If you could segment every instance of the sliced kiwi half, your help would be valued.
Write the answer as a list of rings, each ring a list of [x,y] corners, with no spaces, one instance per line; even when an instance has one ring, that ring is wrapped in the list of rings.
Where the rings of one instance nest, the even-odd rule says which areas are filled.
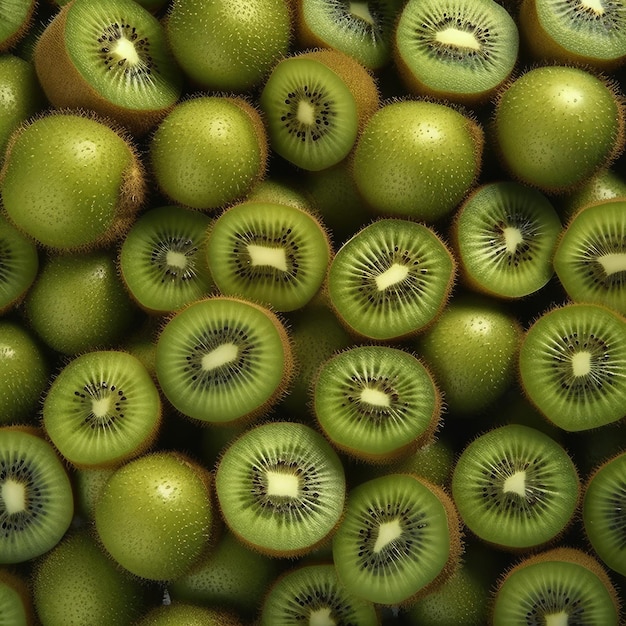
[[[157,18],[138,3],[131,0],[103,0],[95,4],[89,0],[75,0],[60,9],[36,43],[33,59],[40,82],[48,98],[56,108],[86,108],[117,120],[135,133],[143,134],[155,125],[178,100],[182,92],[182,76],[170,52],[163,27]]]
[[[520,5],[519,14],[520,33],[526,47],[536,59],[572,63],[585,64],[607,70],[614,69],[623,63],[626,58],[626,5],[619,1],[541,0],[523,0]]]
[[[156,373],[162,391],[174,407],[183,414],[197,420],[223,423],[260,414],[278,401],[290,380],[292,369],[291,344],[285,327],[275,314],[268,309],[246,300],[221,296],[198,300],[170,317],[159,335],[156,351]]]
[[[309,564],[292,569],[276,580],[269,590],[261,606],[260,626],[288,626],[300,623],[327,625],[334,624],[352,624],[362,626],[378,626],[380,621],[377,609],[371,602],[355,597],[347,591],[339,580],[333,564]]]
[[[500,298],[522,298],[544,287],[553,275],[552,257],[562,226],[557,212],[547,197],[537,190],[515,182],[502,181],[482,185],[471,193],[456,213],[452,228],[452,241],[457,252],[462,275],[471,288]]]
[[[340,319],[356,334],[374,340],[387,340],[415,334],[432,322],[446,305],[455,276],[456,263],[447,246],[431,227],[407,219],[379,219],[364,227],[341,247],[330,264],[327,286],[331,304]]]
[[[601,565],[592,557],[580,550],[567,547],[560,547],[525,558],[506,573],[498,584],[492,606],[491,623],[495,626],[562,625],[591,626],[595,625],[616,626],[620,623],[620,611],[617,591]]]
[[[313,406],[318,423],[331,442],[345,452],[363,460],[375,462],[391,462],[425,444],[436,428],[441,411],[441,395],[430,373],[419,359],[404,349],[382,346],[357,346],[338,353],[321,366],[313,388]]]
[[[52,383],[43,402],[43,425],[50,439],[62,455],[73,465],[85,467],[112,466],[118,465],[146,451],[157,437],[161,419],[161,402],[159,393],[148,371],[137,358],[126,352],[110,350],[89,352],[76,357],[61,370]]]
[[[429,95],[467,104],[477,104],[487,101],[510,76],[517,61],[519,42],[518,30],[514,19],[505,8],[493,0],[476,0],[469,2],[458,0],[409,0],[404,6],[399,16],[395,32],[395,58],[400,74],[408,88],[419,95]]]
[[[626,390],[626,318],[601,305],[570,303],[545,312],[528,329],[522,342],[519,357],[519,370],[522,385],[527,396],[546,418],[564,431],[583,431],[618,421],[624,417]]]
[[[16,45],[28,33],[37,4],[36,0],[0,0],[0,53],[5,53]]]
[[[159,314],[171,312],[207,295],[211,291],[213,284],[206,257],[206,233],[211,221],[204,213],[176,206],[167,205],[150,209],[135,222],[122,243],[119,258],[120,275],[133,298],[141,307],[149,312]]]
[[[343,466],[336,452],[322,435],[308,426],[294,422],[271,422],[251,428],[235,440],[226,450],[218,463],[215,475],[215,485],[219,506],[225,521],[231,532],[247,545],[269,556],[290,557],[306,554],[329,539],[336,529],[343,514],[346,488]]]
[[[338,575],[347,590],[357,596],[382,605],[408,605],[448,577],[457,566],[461,548],[458,516],[453,504],[445,492],[422,479],[408,474],[389,474],[362,483],[350,491],[344,519],[333,540],[333,558]]]
[[[593,472],[585,488],[582,509],[582,517],[586,534],[595,551],[603,562],[610,568],[621,575],[626,577],[626,519],[624,515],[624,511],[626,504],[626,451],[609,459]]]
[[[239,296],[268,305],[277,311],[290,311],[301,308],[309,302],[320,288],[326,275],[331,255],[330,241],[324,227],[310,212],[291,206],[267,202],[245,202],[228,208],[211,226],[206,247],[206,255],[213,279],[222,294]]]
[[[573,461],[562,447],[547,435],[536,429],[515,423],[485,432],[470,443],[457,460],[452,479],[452,495],[460,515],[467,527],[482,540],[505,549],[520,550],[544,545],[560,536],[572,519],[579,500],[579,480]]]
[[[352,2],[346,2],[342,0],[304,0],[297,4],[296,28],[298,40],[303,47],[312,47],[316,46],[334,48],[354,58],[366,67],[373,70],[381,69],[391,61],[393,33],[398,12],[402,3],[398,0],[367,0]]]
[[[626,316],[626,201],[615,200],[588,206],[578,212],[568,224],[558,242],[553,261],[556,274],[571,299],[577,302],[597,303],[611,308]]]
[[[44,439],[42,432],[37,429],[18,426],[4,426],[0,431],[0,564],[20,563],[37,557],[52,549],[61,539],[70,526],[74,510],[73,493],[68,473],[52,445]]]

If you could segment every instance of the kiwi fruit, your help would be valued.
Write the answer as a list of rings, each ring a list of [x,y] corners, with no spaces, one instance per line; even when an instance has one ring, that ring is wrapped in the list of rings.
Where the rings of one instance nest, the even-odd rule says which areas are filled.
[[[147,604],[148,594],[140,581],[122,569],[104,552],[87,528],[82,528],[70,532],[55,548],[40,558],[35,565],[32,578],[32,593],[37,615],[43,624],[86,624],[90,623],[107,624],[129,624],[140,617]]]
[[[293,364],[290,340],[283,322],[269,309],[246,300],[221,296],[217,296],[197,301],[173,315],[164,326],[157,341],[156,360],[156,371],[161,390],[176,409],[186,416],[205,422],[226,423],[245,418],[250,419],[265,412],[279,400],[290,382]]]
[[[152,174],[161,192],[176,204],[203,211],[212,211],[226,206],[242,198],[264,177],[267,163],[268,150],[265,126],[258,110],[246,98],[223,95],[204,95],[200,93],[177,104],[160,123],[149,139],[149,161]]]
[[[25,36],[30,28],[31,24],[37,4],[36,0],[0,0],[0,53],[5,53],[16,46]]]
[[[276,203],[248,201],[227,208],[211,225],[206,246],[206,258],[216,285],[222,294],[229,296],[237,296],[264,304],[279,312],[292,311],[304,307],[319,290],[326,275],[331,256],[331,245],[324,226],[309,212],[295,207]]]
[[[124,568],[139,577],[154,580],[170,580],[185,574],[209,549],[215,533],[215,513],[211,496],[211,475],[205,468],[185,455],[175,451],[161,450],[132,460],[118,468],[104,486],[95,508],[95,527],[100,541],[112,558]]]
[[[63,367],[53,381],[44,399],[42,413],[43,425],[49,438],[65,459],[76,466],[89,467],[116,466],[145,452],[156,439],[161,421],[161,402],[158,390],[147,370],[134,356],[122,351],[95,351],[82,354]]]
[[[17,321],[2,317],[0,321],[0,424],[21,423],[33,423],[38,414],[40,400],[48,384],[48,378],[50,373],[49,356],[30,331]]]
[[[398,0],[372,0],[346,3],[340,0],[303,0],[297,4],[296,27],[296,35],[301,47],[319,47],[336,49],[354,58],[364,66],[372,70],[379,70],[390,63],[392,56],[392,48],[393,34],[397,17],[402,3]]]
[[[182,624],[186,626],[244,626],[236,614],[216,608],[206,607],[183,603],[169,603],[152,609],[139,620],[134,622],[135,626],[178,626]]]
[[[331,305],[339,318],[351,331],[362,337],[374,340],[390,340],[417,334],[433,321],[445,307],[455,278],[456,262],[447,246],[431,227],[410,220],[389,218],[377,220],[361,229],[338,250],[329,267],[327,282],[327,289]]]
[[[85,253],[58,254],[47,257],[25,299],[23,308],[26,319],[34,332],[47,346],[62,354],[73,355],[86,351],[114,347],[131,328],[135,320],[136,308],[127,293],[119,276],[112,250],[104,250]]]
[[[131,0],[103,0],[95,4],[89,0],[74,0],[59,11],[38,39],[34,50],[33,59],[40,83],[47,97],[56,108],[81,108],[93,110],[105,117],[114,119],[137,135],[144,134],[156,125],[180,98],[183,86],[182,77],[168,47],[164,29],[158,19],[138,3]]]
[[[0,430],[0,497],[0,564],[21,563],[35,558],[52,549],[61,539],[69,528],[74,512],[73,492],[67,471],[51,444],[46,441],[38,429],[20,426],[2,426]]]
[[[455,249],[464,281],[470,288],[499,298],[521,298],[537,291],[546,285],[554,274],[552,259],[556,242],[562,227],[558,213],[546,196],[537,190],[513,181],[503,181],[483,184],[472,192],[455,214],[452,226],[452,243]]]
[[[533,186],[548,194],[564,194],[581,185],[602,168],[607,167],[624,151],[624,97],[614,83],[585,69],[572,66],[547,65],[528,69],[499,92],[495,102],[495,109],[492,122],[494,148],[509,175],[520,182]]]
[[[249,429],[231,443],[220,458],[215,473],[215,487],[222,516],[231,532],[249,547],[269,556],[284,557],[302,556],[328,541],[338,526],[343,514],[346,486],[343,466],[336,452],[321,434],[304,424],[278,421],[261,424]]]
[[[301,623],[316,624],[357,624],[361,626],[378,626],[380,621],[377,609],[371,602],[352,596],[339,581],[334,566],[330,564],[309,564],[292,569],[277,579],[269,590],[261,606],[259,626],[296,626]]]
[[[586,534],[593,548],[604,564],[622,576],[626,576],[626,525],[623,513],[626,500],[626,451],[619,453],[596,468],[586,484],[582,506],[582,517]]]
[[[8,569],[0,568],[0,624],[3,626],[30,626],[35,623],[35,617],[29,585],[24,577]]]
[[[16,306],[23,298],[35,279],[39,268],[39,254],[35,243],[29,238],[24,235],[9,222],[4,215],[0,214],[0,314],[5,313]]]
[[[373,214],[408,218],[433,223],[451,214],[473,186],[478,176],[482,163],[484,136],[483,128],[472,115],[442,102],[404,97],[387,101],[370,117],[357,141],[351,161],[352,172],[359,192]]]
[[[562,217],[564,224],[583,207],[589,205],[602,203],[606,201],[621,199],[626,199],[626,182],[620,172],[608,167],[601,169],[582,185],[570,193],[559,198],[559,212]]]
[[[350,593],[375,603],[388,606],[399,605],[408,606],[448,578],[457,566],[461,549],[460,526],[457,513],[448,495],[441,489],[416,476],[405,474],[389,474],[360,484],[349,491],[344,520],[333,539],[333,558],[339,579]]]
[[[565,431],[572,432],[588,430],[618,421],[625,416],[624,395],[626,391],[626,319],[612,310],[600,305],[581,303],[568,303],[545,312],[527,330],[521,344],[519,359],[520,380],[525,393],[529,399],[549,421]]]
[[[356,61],[337,51],[322,50],[303,52],[286,57],[275,66],[263,87],[259,102],[266,119],[271,149],[296,167],[309,171],[319,171],[341,162],[352,150],[361,127],[378,105],[378,91],[371,75]]]
[[[207,295],[214,287],[206,257],[206,235],[211,219],[204,213],[170,205],[152,208],[140,216],[132,226],[121,245],[118,263],[121,277],[134,301],[147,312],[155,314],[167,314]]]
[[[431,438],[438,424],[441,411],[441,395],[429,372],[420,360],[408,351],[388,346],[357,346],[340,352],[321,365],[313,386],[313,409],[320,427],[331,442],[343,452],[366,461],[388,463],[421,447]]]
[[[404,4],[397,21],[394,38],[394,58],[400,75],[408,89],[415,94],[432,96],[459,103],[475,105],[487,102],[512,73],[517,61],[519,45],[519,32],[513,16],[500,4],[492,0],[477,0],[470,3],[457,0],[410,0]]]
[[[553,261],[555,272],[568,295],[573,301],[600,304],[613,309],[622,315],[626,315],[626,201],[614,200],[588,206],[577,213],[567,225],[559,239],[554,255]]]
[[[520,33],[526,48],[534,58],[542,61],[551,60],[563,63],[573,63],[592,66],[607,71],[613,70],[624,63],[626,56],[626,41],[623,36],[626,26],[626,8],[623,3],[618,1],[600,2],[583,2],[572,0],[522,0],[519,10]]]
[[[32,118],[11,136],[0,175],[0,193],[6,214],[16,227],[45,247],[66,252],[103,246],[114,241],[126,231],[136,213],[142,205],[145,193],[145,176],[143,166],[134,143],[120,130],[114,129],[94,114],[88,114],[77,111],[53,110],[36,118]]]
[[[545,624],[564,624],[616,626],[620,623],[620,612],[617,591],[601,565],[592,557],[580,550],[567,547],[560,547],[524,558],[516,565],[508,570],[499,582],[492,602],[491,623],[495,626],[523,626]]]
[[[452,480],[452,495],[463,522],[480,539],[498,547],[513,550],[521,550],[545,545],[561,535],[572,519],[579,501],[579,480],[573,461],[564,449],[547,435],[535,429],[517,424],[511,424],[487,431],[468,444],[456,462]]]

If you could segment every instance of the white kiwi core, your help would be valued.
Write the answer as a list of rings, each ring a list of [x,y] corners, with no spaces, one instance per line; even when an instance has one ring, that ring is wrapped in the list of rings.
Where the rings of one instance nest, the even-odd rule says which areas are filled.
[[[352,15],[361,19],[371,25],[374,25],[375,23],[368,6],[368,2],[349,2],[349,11]]]
[[[376,541],[373,550],[374,553],[378,553],[391,543],[402,536],[402,527],[399,518],[388,522],[383,523],[379,526]]]
[[[601,256],[597,259],[607,276],[611,276],[613,274],[626,271],[626,253],[609,253]]]
[[[117,61],[124,61],[130,65],[136,65],[140,63],[140,58],[133,43],[129,39],[122,37],[115,41],[110,51],[113,57]]]
[[[375,277],[376,286],[379,291],[383,291],[391,286],[399,283],[407,277],[409,270],[405,265],[394,263],[387,270]]]
[[[284,249],[251,244],[247,246],[248,253],[250,256],[251,264],[254,266],[259,266],[261,265],[274,267],[282,271],[287,271],[288,267],[285,251]]]
[[[605,10],[602,4],[601,0],[580,0],[580,7],[585,10],[590,10],[599,15],[604,15]]]
[[[298,477],[293,474],[274,471],[267,471],[267,496],[274,496],[292,498],[298,498],[300,494],[300,482]]]
[[[309,126],[313,126],[315,123],[315,107],[307,100],[302,99],[298,102],[297,119],[301,124]]]
[[[504,480],[503,489],[504,493],[514,493],[524,498],[526,494],[526,471],[518,471]]]
[[[174,267],[178,268],[183,269],[187,266],[187,258],[184,253],[171,250],[169,250],[166,255],[166,262],[170,267]]]
[[[91,411],[96,418],[103,418],[107,416],[110,409],[111,398],[109,395],[99,398],[93,398],[91,405]]]
[[[234,361],[238,355],[238,349],[236,345],[232,343],[226,343],[219,346],[202,357],[202,369],[205,371],[210,371]]]
[[[435,36],[436,41],[447,46],[461,49],[480,50],[481,46],[479,41],[473,34],[466,31],[450,27],[437,32]]]
[[[323,607],[314,611],[310,614],[309,621],[309,626],[336,626],[336,621],[332,618],[331,609],[327,607]]]
[[[361,401],[374,406],[383,407],[390,407],[390,401],[389,396],[385,393],[379,390],[366,387],[361,392],[360,397]]]
[[[514,254],[517,248],[523,241],[523,236],[519,228],[512,227],[506,227],[503,231],[504,240],[506,248],[507,253]]]
[[[586,351],[579,351],[573,355],[571,359],[572,369],[573,375],[576,377],[580,377],[588,375],[591,371],[591,356],[590,352]]]
[[[10,515],[18,513],[26,509],[26,488],[24,484],[12,479],[8,479],[3,484],[0,492],[6,513]]]
[[[568,614],[564,610],[558,613],[550,614],[545,615],[545,622],[546,626],[567,626],[569,622]]]

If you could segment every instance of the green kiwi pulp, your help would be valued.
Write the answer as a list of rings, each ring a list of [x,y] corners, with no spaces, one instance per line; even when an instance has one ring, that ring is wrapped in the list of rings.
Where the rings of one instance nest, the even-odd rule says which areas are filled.
[[[327,361],[321,366],[313,387],[313,407],[318,423],[331,442],[343,451],[363,460],[377,462],[390,462],[400,456],[405,456],[425,443],[435,430],[441,411],[441,396],[429,372],[419,359],[407,351],[386,346],[358,346],[341,352]]]
[[[595,1],[565,0],[525,0],[520,4],[519,17],[521,34],[528,50],[539,60],[553,60],[564,63],[586,64],[606,70],[614,69],[623,63],[626,56],[626,8],[622,2],[613,0]]]
[[[499,94],[496,100],[493,122],[494,147],[505,168],[514,179],[549,193],[565,193],[582,184],[602,168],[607,166],[624,151],[624,97],[610,81],[578,67],[553,65],[532,68],[508,84]]]
[[[43,403],[43,425],[50,439],[65,459],[77,466],[89,467],[118,465],[146,451],[157,436],[161,419],[161,403],[158,391],[150,375],[140,361],[130,354],[119,351],[95,351],[78,356],[60,371],[50,386]]]
[[[200,421],[224,423],[260,414],[278,401],[291,377],[292,361],[290,340],[282,322],[268,309],[241,299],[225,297],[214,297],[197,301],[172,316],[164,326],[158,338],[156,354],[156,372],[161,389],[173,406],[183,414]]]
[[[611,458],[604,463],[593,472],[585,488],[582,509],[582,517],[586,534],[593,548],[603,562],[614,571],[626,577],[626,519],[624,515],[624,508],[626,504],[626,451]]]
[[[273,422],[251,428],[229,445],[219,461],[215,475],[215,484],[218,501],[223,517],[231,532],[247,545],[264,554],[280,557],[291,557],[306,554],[328,540],[335,531],[343,515],[346,486],[343,466],[336,452],[322,435],[308,426],[294,422]]]
[[[0,0],[0,53],[4,53],[15,46],[27,33],[37,4],[36,0]]]
[[[370,117],[357,141],[351,161],[353,175],[358,190],[365,202],[375,214],[405,217],[432,223],[449,215],[466,196],[477,178],[482,162],[484,135],[482,128],[473,117],[441,102],[405,98],[388,101]]]
[[[600,304],[611,308],[626,316],[626,202],[615,200],[589,206],[578,212],[565,228],[555,252],[553,261],[555,272],[572,301]]]
[[[0,215],[0,314],[8,311],[20,301],[34,281],[39,268],[39,258],[38,251],[34,242],[19,231],[2,215]]]
[[[142,134],[154,126],[178,100],[182,92],[182,78],[169,49],[164,30],[157,18],[139,4],[130,0],[103,0],[95,4],[89,0],[75,0],[60,10],[37,41],[33,57],[39,80],[49,100],[58,108],[80,108],[91,109],[104,116],[115,119],[135,133]]]
[[[527,331],[520,348],[519,367],[521,382],[527,396],[546,418],[565,431],[581,431],[599,427],[620,420],[625,414],[624,398],[626,393],[626,318],[598,304],[570,304],[552,309],[540,316]]]
[[[375,70],[382,68],[391,61],[393,31],[400,4],[397,0],[365,0],[357,2],[347,2],[340,0],[304,0],[297,5],[297,15],[296,28],[298,39],[303,47],[311,47],[318,46],[336,49],[354,58],[366,67]]]
[[[545,545],[560,535],[571,521],[577,506],[579,497],[579,484],[577,472],[572,460],[562,447],[549,437],[538,430],[517,424],[512,424],[488,431],[471,442],[460,455],[454,469],[452,483],[452,495],[460,515],[467,527],[482,540],[505,549],[519,550]]]
[[[447,301],[455,278],[456,262],[445,244],[431,228],[425,225],[401,219],[380,219],[364,227],[341,247],[330,264],[327,286],[331,304],[338,316],[350,330],[364,337],[375,340],[387,340],[415,334],[432,322],[443,309]]]
[[[383,605],[409,605],[448,577],[457,565],[461,549],[458,516],[448,496],[440,489],[415,476],[404,474],[388,474],[365,482],[352,489],[348,497],[345,517],[333,540],[333,558],[339,578],[348,591],[358,597]]]
[[[265,304],[276,311],[290,311],[304,307],[319,290],[326,275],[331,253],[330,242],[324,228],[312,214],[299,208],[270,202],[245,202],[229,208],[217,218],[210,228],[206,249],[206,255],[213,279],[222,294],[240,297]]]
[[[619,618],[620,612],[616,589],[598,562],[582,551],[570,548],[556,548],[524,559],[506,573],[499,583],[492,604],[491,623],[495,626],[558,626],[562,625],[581,626],[617,626],[620,622]]]
[[[211,220],[203,213],[175,206],[163,206],[151,209],[138,218],[129,231],[122,244],[118,262],[121,276],[132,297],[141,307],[149,312],[160,314],[171,312],[207,295],[214,286],[206,259],[206,233]]]
[[[211,475],[203,467],[178,452],[161,450],[132,460],[118,468],[104,486],[95,508],[95,527],[101,543],[114,560],[136,576],[152,580],[170,580],[184,575],[207,551],[213,538],[215,513],[211,497]]]
[[[519,42],[518,30],[514,19],[503,6],[492,0],[478,0],[470,3],[457,0],[435,0],[429,1],[409,0],[400,13],[395,32],[395,57],[402,79],[411,91],[418,94],[446,98],[455,102],[471,104],[486,102],[510,76],[517,61]]]
[[[61,539],[70,526],[74,510],[72,487],[66,470],[51,444],[44,439],[36,429],[6,426],[0,429],[0,564],[22,563],[41,555],[53,548]]]
[[[260,106],[266,118],[270,143],[273,150],[289,162],[302,169],[316,171],[330,167],[343,160],[353,148],[358,132],[359,120],[355,96],[341,77],[321,61],[301,55],[284,58],[273,70],[263,88],[260,99]]]
[[[553,277],[552,255],[562,228],[558,213],[550,202],[541,192],[515,182],[497,182],[482,185],[469,196],[458,210],[453,221],[452,234],[453,243],[458,253],[460,267],[466,281],[473,289],[501,298],[522,298],[540,289]]]
[[[366,626],[378,626],[380,622],[375,606],[371,602],[352,596],[340,582],[333,564],[311,564],[292,569],[276,580],[268,592],[261,607],[260,626],[292,626],[299,623],[317,624],[321,626],[335,624]]]
[[[91,248],[112,242],[127,230],[130,222],[143,202],[145,191],[144,170],[134,145],[123,133],[113,129],[100,118],[76,111],[54,110],[30,120],[11,136],[0,177],[0,190],[5,211],[9,218],[19,229],[45,247],[65,251]]]

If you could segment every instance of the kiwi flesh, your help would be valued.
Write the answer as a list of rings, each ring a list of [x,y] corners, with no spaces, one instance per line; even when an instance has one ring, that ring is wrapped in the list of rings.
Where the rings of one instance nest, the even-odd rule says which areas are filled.
[[[452,495],[460,515],[467,527],[482,540],[508,550],[520,550],[542,546],[560,536],[572,520],[579,498],[579,480],[573,461],[562,447],[548,436],[535,429],[516,424],[511,424],[485,432],[470,443],[458,458],[452,478]]]
[[[403,219],[379,219],[364,227],[341,247],[330,264],[327,281],[327,289],[331,304],[339,319],[355,334],[371,340],[390,340],[417,334],[433,321],[443,309],[448,299],[455,277],[456,263],[446,244],[429,226]]]
[[[344,471],[340,458],[325,438],[310,427],[300,423],[276,421],[258,425],[246,431],[228,446],[218,463],[215,475],[215,484],[218,502],[224,519],[231,532],[248,546],[266,555],[277,557],[295,557],[309,553],[330,539],[343,515],[346,487]]]
[[[0,0],[0,53],[5,53],[18,44],[24,37],[30,28],[37,4],[36,0],[26,0],[22,1],[8,0]]]
[[[520,348],[519,365],[521,384],[528,398],[548,420],[563,430],[571,432],[588,430],[619,421],[625,414],[624,398],[626,391],[626,319],[612,310],[600,305],[580,303],[569,303],[550,310],[539,317],[526,332]]]
[[[74,0],[60,10],[39,38],[35,47],[33,58],[39,81],[49,99],[56,108],[83,108],[97,111],[100,115],[116,120],[135,134],[144,134],[156,125],[178,100],[182,92],[182,77],[170,52],[163,28],[157,18],[139,4],[130,0],[104,0],[95,4],[89,0]]]
[[[453,102],[476,105],[486,102],[511,75],[517,61],[519,44],[519,36],[516,22],[503,6],[493,0],[478,0],[470,3],[457,0],[409,0],[404,6],[398,18],[394,41],[394,56],[402,79],[412,93],[443,98]]]
[[[162,391],[174,407],[184,415],[205,422],[227,423],[245,418],[249,420],[265,412],[279,400],[289,384],[293,367],[291,343],[283,322],[268,309],[249,301],[223,296],[217,296],[199,300],[171,316],[164,326],[157,341],[156,358],[156,373]]]
[[[613,309],[622,315],[626,315],[626,201],[615,200],[586,206],[570,220],[559,239],[553,258],[554,269],[565,290],[573,301],[600,304]]]
[[[52,549],[61,539],[68,529],[73,518],[74,506],[73,492],[67,471],[52,445],[45,440],[40,430],[21,426],[5,426],[0,429],[0,454],[0,564],[20,563],[37,557]]]

